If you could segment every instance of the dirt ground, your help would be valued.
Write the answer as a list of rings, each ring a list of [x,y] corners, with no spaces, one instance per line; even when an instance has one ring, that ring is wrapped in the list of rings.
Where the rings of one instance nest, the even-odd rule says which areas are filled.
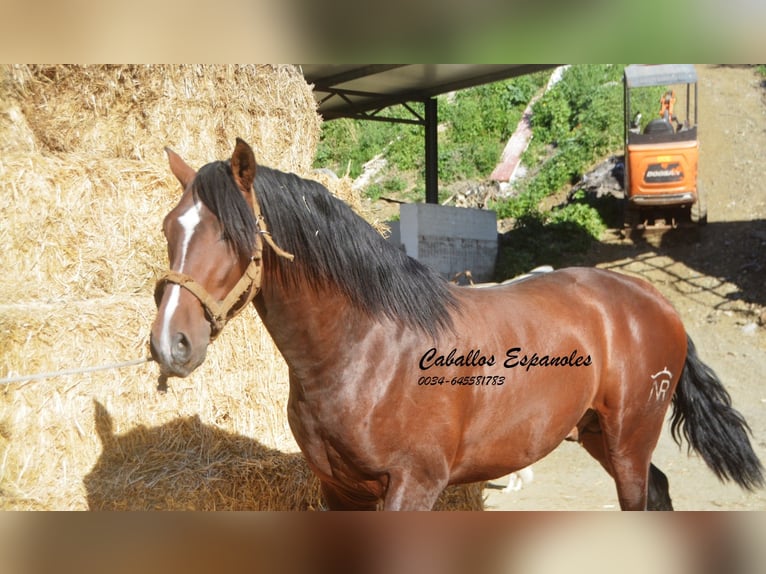
[[[708,195],[709,222],[697,240],[674,232],[633,242],[619,238],[616,230],[610,230],[588,254],[585,263],[645,277],[661,290],[678,309],[702,359],[716,371],[732,395],[734,405],[745,417],[753,431],[751,442],[762,461],[766,464],[766,241],[766,187],[764,165],[766,146],[766,81],[751,67],[707,65],[697,67],[699,78],[700,179]],[[504,478],[491,482],[485,491],[488,510],[618,510],[613,481],[578,444],[565,443],[547,457],[533,466],[534,480],[519,491],[505,494],[502,490],[508,480]],[[722,484],[695,453],[687,457],[685,444],[679,449],[666,427],[652,461],[668,475],[674,507],[679,510],[766,510],[766,490],[746,493],[734,484]]]

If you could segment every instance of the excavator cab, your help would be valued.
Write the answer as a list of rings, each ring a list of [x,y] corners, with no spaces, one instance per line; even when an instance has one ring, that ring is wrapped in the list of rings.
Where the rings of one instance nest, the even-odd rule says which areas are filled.
[[[653,226],[677,226],[684,223],[703,224],[707,221],[706,207],[698,179],[699,142],[697,124],[698,118],[697,111],[698,91],[696,70],[691,64],[668,64],[664,65],[629,65],[624,70],[625,179],[625,228],[649,228]]]

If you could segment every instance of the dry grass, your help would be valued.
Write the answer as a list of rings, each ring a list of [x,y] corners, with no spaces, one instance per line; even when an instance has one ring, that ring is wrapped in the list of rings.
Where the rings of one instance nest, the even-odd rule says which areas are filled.
[[[252,143],[259,163],[301,174],[309,173],[321,125],[310,90],[298,71],[290,66],[40,66],[17,65],[0,67],[0,141],[4,142],[0,162],[0,239],[13,256],[3,262],[13,273],[0,276],[0,292],[8,299],[80,299],[108,294],[148,292],[165,253],[158,230],[163,216],[175,202],[178,185],[167,170],[164,146],[171,146],[193,166],[229,156],[237,135]]]
[[[178,185],[166,167],[128,160],[96,159],[74,154],[64,154],[54,157],[16,155],[0,156],[0,240],[8,251],[2,264],[7,272],[0,274],[0,290],[6,301],[47,300],[67,301],[101,297],[118,293],[149,293],[160,268],[166,258],[160,227],[163,216],[177,200]]]
[[[189,379],[171,381],[167,393],[157,393],[157,369],[152,363],[137,367],[10,385],[0,406],[0,417],[10,447],[4,471],[4,490],[14,493],[15,507],[76,508],[240,508],[216,500],[215,492],[242,488],[239,478],[268,452],[272,461],[281,460],[295,468],[300,458],[295,445],[286,422],[287,369],[254,311],[248,309],[239,320],[232,322],[210,349],[207,362]],[[151,297],[121,298],[108,298],[63,306],[42,304],[22,310],[3,309],[0,333],[4,340],[4,360],[27,372],[44,371],[72,365],[95,365],[145,355],[148,330],[155,310]]]
[[[90,156],[161,162],[163,146],[169,146],[186,158],[190,165],[200,165],[212,159],[226,157],[236,136],[251,142],[259,161],[275,168],[306,174],[310,169],[319,135],[320,118],[316,115],[313,97],[300,72],[289,65],[233,65],[215,66],[193,65],[103,65],[91,66],[16,65],[6,68],[6,89],[17,94],[21,109],[42,153],[84,153]]]
[[[177,198],[178,185],[168,170],[162,148],[169,144],[194,166],[229,155],[236,135],[250,141],[262,163],[309,177],[320,125],[311,93],[300,74],[291,66],[0,66],[0,240],[5,248],[0,269],[0,377],[105,364],[146,356],[149,328],[154,316],[153,283],[167,261],[160,223]],[[252,309],[231,323],[211,347],[205,364],[186,380],[172,380],[166,393],[157,392],[157,366],[147,365],[0,387],[0,509],[311,509],[320,506],[318,486],[294,442],[286,421],[287,367]],[[440,501],[440,508],[474,509],[483,507],[480,485],[449,490]],[[330,180],[320,175],[316,177],[360,212],[363,207],[346,180]]]

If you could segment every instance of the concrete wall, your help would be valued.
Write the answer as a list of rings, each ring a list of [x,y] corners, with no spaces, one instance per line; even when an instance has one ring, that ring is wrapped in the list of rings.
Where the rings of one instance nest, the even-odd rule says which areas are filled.
[[[498,246],[496,215],[493,211],[452,207],[430,204],[401,204],[400,209],[399,236],[401,244],[408,255],[431,267],[448,279],[452,279],[459,272],[470,271],[475,281],[489,281],[493,279]],[[395,241],[393,233],[391,239]]]

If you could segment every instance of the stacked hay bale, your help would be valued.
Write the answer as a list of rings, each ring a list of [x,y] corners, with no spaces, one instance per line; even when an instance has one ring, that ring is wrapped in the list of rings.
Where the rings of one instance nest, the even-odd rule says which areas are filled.
[[[299,71],[291,66],[0,66],[0,239],[5,248],[0,275],[0,377],[105,364],[147,356],[148,329],[154,317],[153,284],[167,262],[160,221],[178,199],[179,187],[167,168],[163,146],[175,148],[193,167],[229,155],[237,135],[253,144],[259,163],[309,176],[320,125],[311,91]],[[0,399],[0,507],[7,509],[309,509],[321,506],[318,485],[294,443],[286,420],[287,368],[254,311],[249,310],[226,328],[211,348],[205,364],[186,380],[172,380],[166,393],[156,392],[157,366],[148,365],[4,385]],[[441,508],[481,509],[481,487],[473,485],[444,493]],[[359,205],[344,181],[322,181],[349,203]]]

